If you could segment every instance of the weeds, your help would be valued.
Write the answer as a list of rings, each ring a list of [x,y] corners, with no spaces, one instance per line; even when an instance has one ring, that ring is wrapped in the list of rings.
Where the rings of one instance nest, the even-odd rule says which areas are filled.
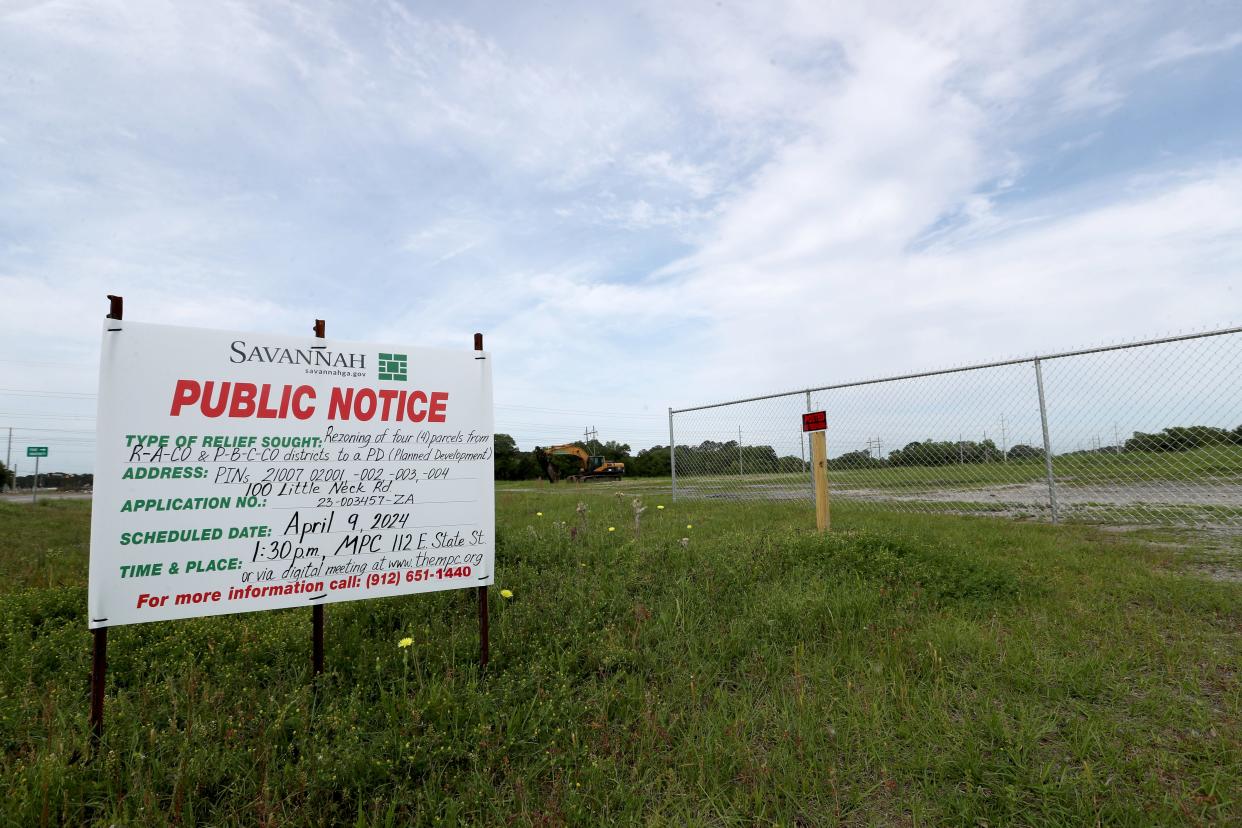
[[[0,762],[7,795],[0,805],[0,823],[17,825],[206,824],[220,825],[601,824],[1236,824],[1242,820],[1239,677],[1242,586],[1181,575],[1176,551],[1089,528],[1014,524],[1000,520],[897,516],[837,509],[831,536],[814,535],[810,511],[796,504],[669,503],[657,511],[583,487],[575,497],[501,492],[491,667],[479,675],[473,596],[465,591],[331,605],[327,613],[327,674],[314,692],[309,677],[309,613],[291,610],[121,627],[111,631],[106,741],[87,763],[86,684],[90,646],[85,614],[87,503],[0,507]],[[606,532],[631,518],[636,532]]]

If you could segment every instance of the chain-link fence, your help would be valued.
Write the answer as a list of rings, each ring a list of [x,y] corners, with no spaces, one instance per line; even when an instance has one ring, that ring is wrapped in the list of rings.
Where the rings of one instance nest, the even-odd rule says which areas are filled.
[[[801,431],[801,413],[826,409],[831,497],[875,508],[1133,524],[1175,524],[1242,529],[1242,327],[939,371],[864,381],[670,411],[674,493],[677,498],[813,499],[809,445]]]

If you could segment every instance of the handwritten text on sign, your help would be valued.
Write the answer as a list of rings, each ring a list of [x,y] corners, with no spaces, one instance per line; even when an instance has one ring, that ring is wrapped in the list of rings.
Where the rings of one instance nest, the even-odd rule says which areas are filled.
[[[160,326],[108,320],[103,335],[88,602],[91,627],[268,609],[486,585],[494,580],[493,434],[490,360],[484,352],[439,350]]]

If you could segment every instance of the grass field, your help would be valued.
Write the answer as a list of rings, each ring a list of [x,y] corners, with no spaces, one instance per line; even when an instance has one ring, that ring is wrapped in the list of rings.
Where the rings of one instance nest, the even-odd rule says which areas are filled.
[[[1190,526],[1242,530],[1242,447],[1216,446],[1183,452],[1062,455],[1054,463],[1060,519],[1110,524]],[[1003,463],[828,470],[829,486],[836,500],[872,504],[885,510],[1051,519],[1045,464],[1041,459]],[[684,499],[728,499],[811,500],[810,473],[693,474],[693,466],[678,469],[677,492]],[[672,478],[633,478],[624,482],[627,489],[649,493],[672,491]]]
[[[1242,485],[1242,446],[1221,445],[1178,452],[1137,452],[1060,455],[1054,457],[1054,471],[1060,484],[1069,487],[1106,482],[1183,481],[1190,482],[1219,481]],[[1045,481],[1046,469],[1042,458],[993,463],[974,463],[937,466],[908,466],[829,470],[833,484],[843,488],[933,490],[945,487],[966,488]],[[752,483],[790,483],[796,485],[806,480],[806,474],[746,474],[743,478]],[[693,465],[679,467],[679,477],[694,478]],[[731,475],[710,475],[723,479]]]
[[[11,825],[665,825],[1225,825],[1242,823],[1242,735],[1238,676],[1242,661],[1242,585],[1202,575],[1206,555],[1230,572],[1242,553],[1167,532],[1128,533],[956,517],[889,515],[838,507],[830,537],[809,533],[807,507],[790,503],[672,502],[650,494],[637,536],[629,496],[583,486],[570,498],[533,484],[499,493],[498,586],[513,590],[511,601],[493,593],[493,667],[480,677],[472,595],[456,592],[327,607],[327,678],[316,695],[309,684],[309,609],[122,627],[111,631],[107,733],[100,755],[89,760],[86,715],[90,640],[84,615],[89,502],[0,506],[0,732],[5,789],[0,824]],[[589,506],[584,530],[571,540],[579,498]]]

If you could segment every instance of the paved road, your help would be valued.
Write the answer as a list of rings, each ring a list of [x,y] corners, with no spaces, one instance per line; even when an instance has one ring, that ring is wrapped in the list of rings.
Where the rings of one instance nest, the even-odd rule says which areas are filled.
[[[44,490],[40,488],[38,495],[38,500],[76,500],[91,499],[92,495],[90,492],[61,492],[51,489]],[[26,490],[18,493],[12,493],[7,491],[0,495],[0,502],[19,503],[30,503],[32,499],[30,491]]]

